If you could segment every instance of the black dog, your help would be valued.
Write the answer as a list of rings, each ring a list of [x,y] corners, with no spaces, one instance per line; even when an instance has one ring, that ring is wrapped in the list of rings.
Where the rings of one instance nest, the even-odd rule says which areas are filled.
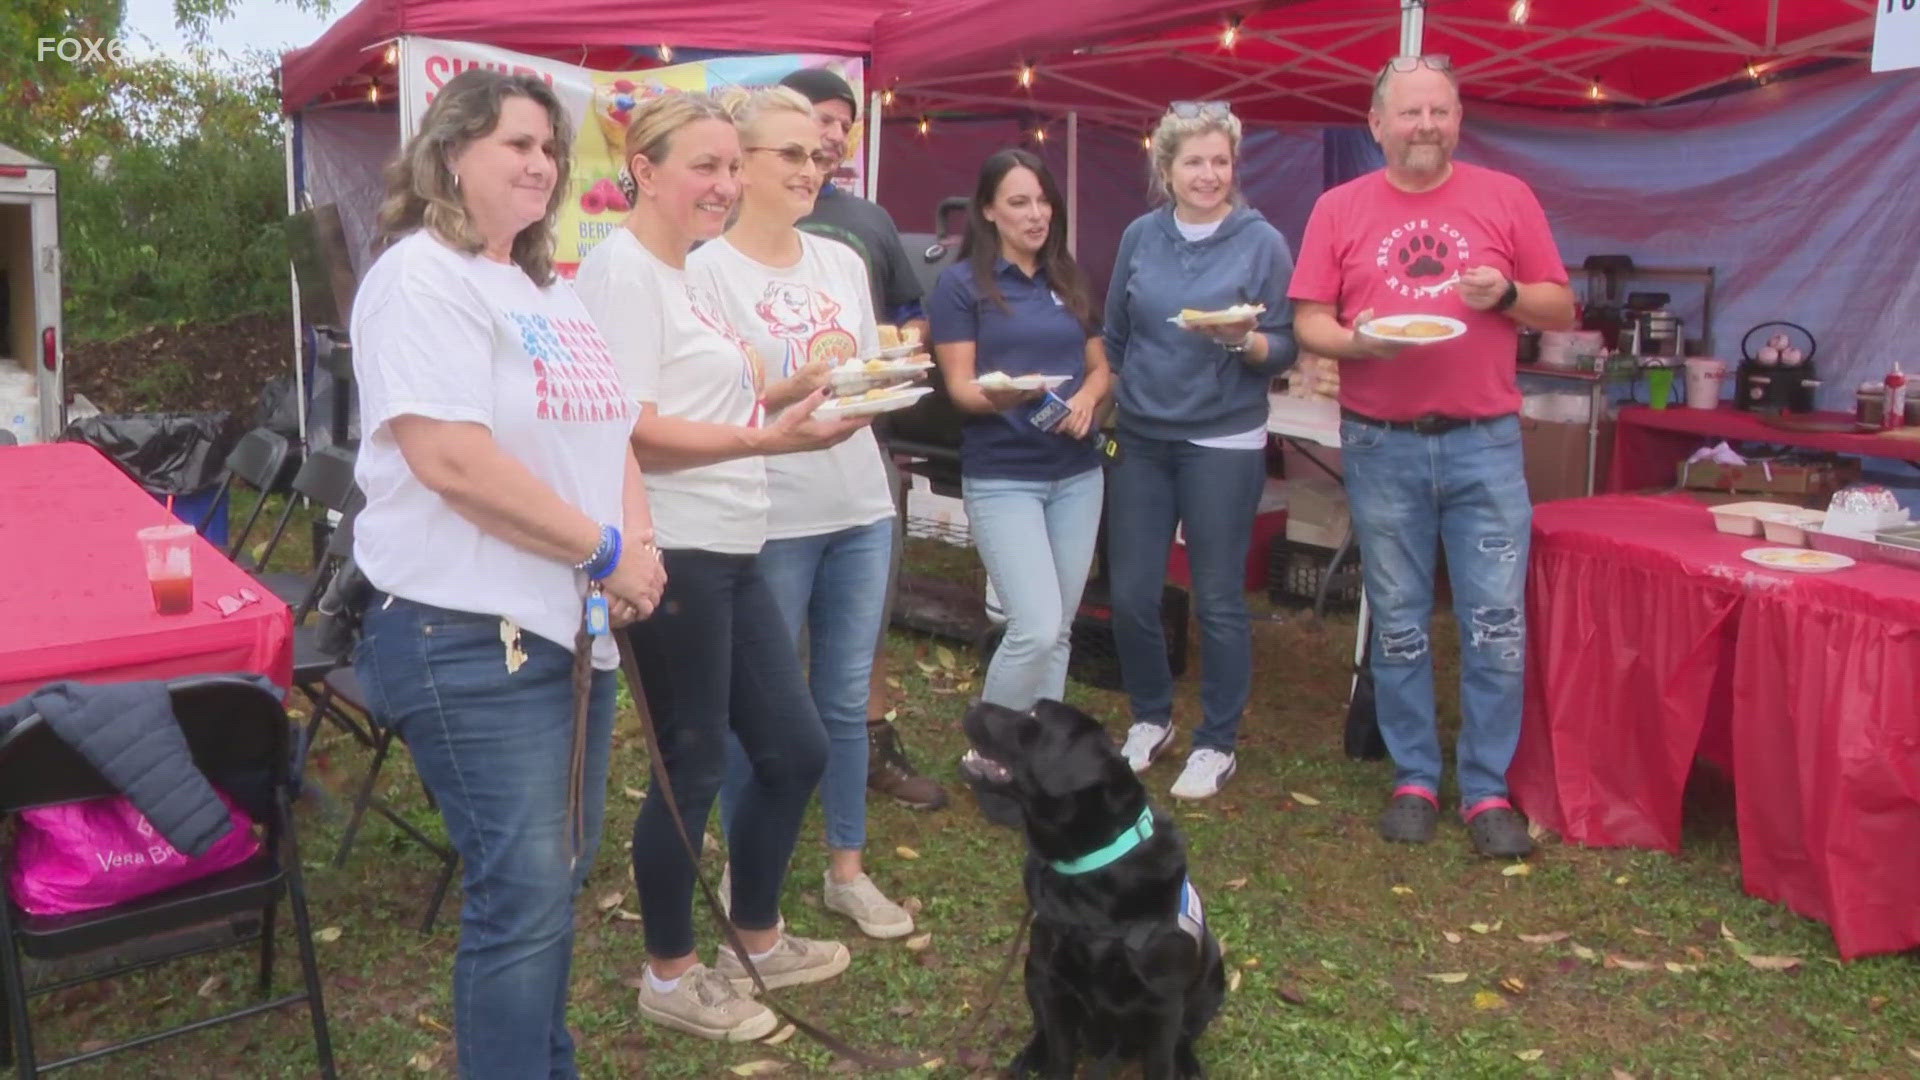
[[[1072,1079],[1082,1056],[1093,1061],[1096,1078],[1123,1062],[1140,1062],[1145,1080],[1195,1080],[1205,1075],[1193,1046],[1225,1000],[1225,971],[1218,942],[1207,929],[1187,877],[1185,846],[1170,816],[1153,811],[1143,787],[1098,721],[1069,706],[1044,699],[1029,714],[983,703],[973,706],[963,724],[974,748],[1005,771],[1004,790],[1021,807],[1029,848],[1023,882],[1035,915],[1024,983],[1036,1030],[1009,1068],[1013,1075]]]

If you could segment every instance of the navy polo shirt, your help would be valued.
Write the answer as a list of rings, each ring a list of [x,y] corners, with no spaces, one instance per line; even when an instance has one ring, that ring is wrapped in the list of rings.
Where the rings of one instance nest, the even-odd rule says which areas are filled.
[[[1054,391],[1063,400],[1078,391],[1084,379],[1086,342],[1100,334],[1097,328],[1091,334],[1051,290],[1043,268],[1032,277],[1004,259],[996,257],[993,271],[1006,305],[980,293],[970,263],[957,263],[944,269],[926,305],[933,345],[975,342],[976,376],[998,371],[1015,376],[1034,374],[1071,376],[1071,381]],[[1043,401],[1026,404],[993,415],[969,415],[962,430],[962,475],[983,479],[1060,480],[1099,467],[1099,458],[1090,441],[1039,430],[1029,419]]]

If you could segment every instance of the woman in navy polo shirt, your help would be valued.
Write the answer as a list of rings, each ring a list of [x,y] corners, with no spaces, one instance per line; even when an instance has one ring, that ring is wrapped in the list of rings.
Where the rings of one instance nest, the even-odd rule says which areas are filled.
[[[1024,711],[1041,698],[1063,698],[1073,620],[1093,559],[1103,499],[1100,459],[1089,437],[1112,380],[1089,286],[1069,253],[1058,186],[1039,157],[1011,148],[994,154],[982,167],[959,260],[943,272],[927,305],[935,354],[955,406],[971,415],[962,431],[962,481],[966,513],[984,566],[1007,617],[1006,632],[987,669],[982,699]],[[1050,398],[1039,391],[982,386],[976,379],[994,374],[1065,376]],[[961,770],[976,791],[1003,778],[993,764],[969,752]],[[996,820],[1017,825],[998,799],[982,804]]]

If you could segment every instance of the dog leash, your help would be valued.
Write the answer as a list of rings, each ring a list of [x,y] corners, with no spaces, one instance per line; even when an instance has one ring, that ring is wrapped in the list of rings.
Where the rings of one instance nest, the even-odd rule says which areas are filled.
[[[893,1070],[922,1067],[934,1057],[930,1054],[904,1054],[884,1055],[859,1049],[832,1032],[764,996],[770,992],[737,931],[719,904],[716,891],[700,868],[700,851],[692,839],[665,770],[664,758],[632,647],[625,631],[615,631],[621,666],[627,680],[649,753],[652,773],[694,870],[694,876],[711,915],[765,1003],[777,1016],[840,1058],[854,1062],[864,1069]],[[941,1043],[956,1046],[971,1039],[997,1003],[1033,921],[1033,911],[1029,905],[982,1005]],[[584,695],[576,683],[577,715],[584,719]],[[577,725],[576,732],[584,735],[584,723]]]

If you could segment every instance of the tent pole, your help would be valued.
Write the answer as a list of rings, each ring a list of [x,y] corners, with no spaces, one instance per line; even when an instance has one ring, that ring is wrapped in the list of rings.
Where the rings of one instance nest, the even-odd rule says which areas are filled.
[[[1080,196],[1079,187],[1079,117],[1077,111],[1069,111],[1067,119],[1067,224],[1069,253],[1078,258],[1077,240]]]
[[[303,338],[298,276],[293,261],[289,258],[289,279],[291,302],[291,327],[293,350],[294,397],[300,447],[306,448],[306,389],[304,381]],[[290,217],[298,212],[298,179],[296,175],[294,146],[296,135],[296,120],[292,116],[282,120],[286,178],[287,212]]]
[[[1400,55],[1409,56],[1422,56],[1424,33],[1424,20],[1425,0],[1401,0],[1401,34]]]
[[[878,184],[881,138],[883,121],[882,108],[882,95],[876,91],[869,94],[869,106],[867,112],[867,166],[864,181],[864,197],[872,201],[878,202]]]

